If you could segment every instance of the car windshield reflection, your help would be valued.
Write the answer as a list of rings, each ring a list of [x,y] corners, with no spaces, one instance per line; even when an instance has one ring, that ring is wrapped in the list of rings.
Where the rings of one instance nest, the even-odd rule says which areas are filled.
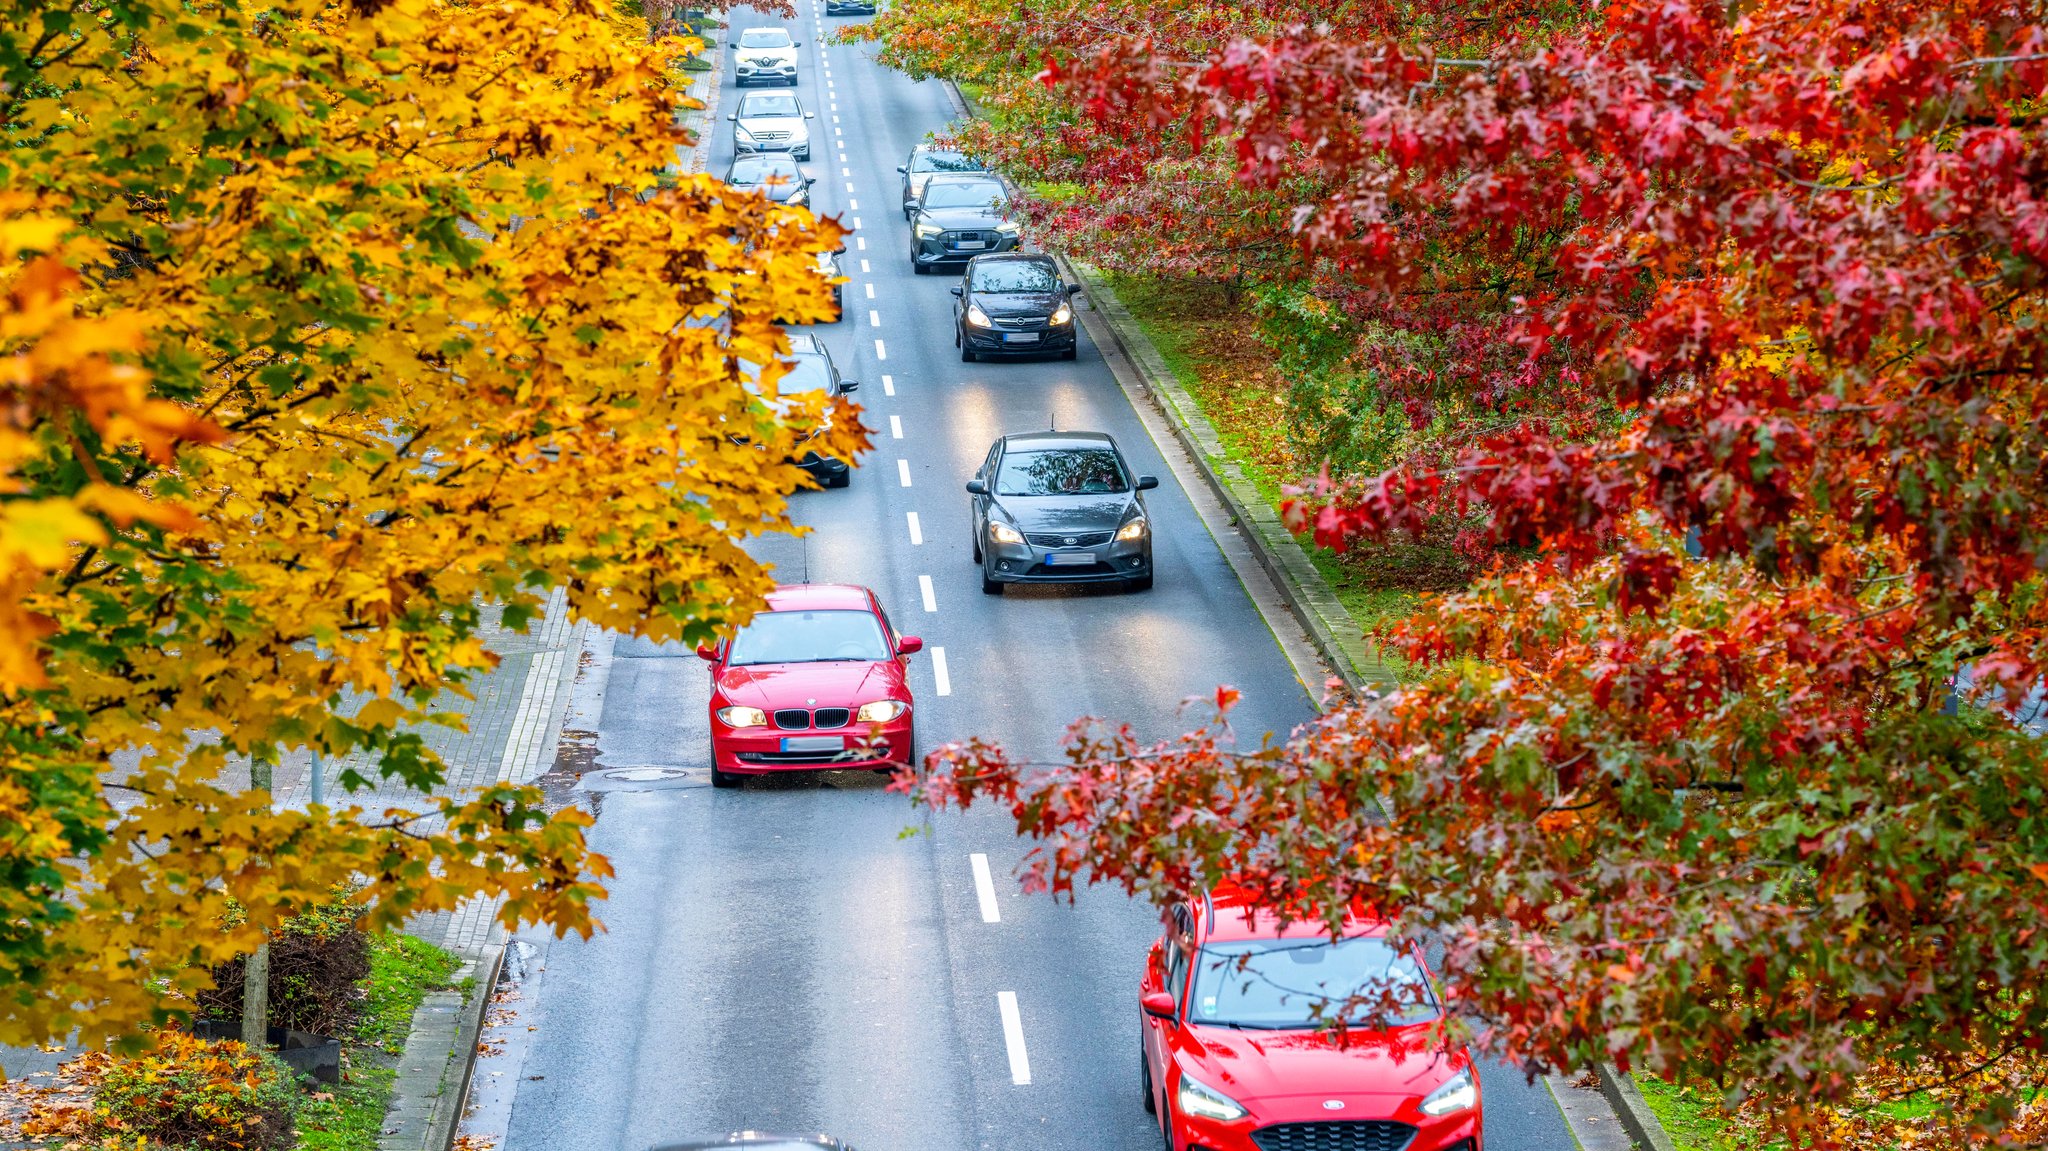
[[[880,624],[869,612],[842,610],[768,612],[756,615],[734,638],[726,663],[737,666],[840,661],[875,662],[889,658]]]
[[[1434,1020],[1441,1014],[1417,959],[1377,937],[1360,936],[1333,942],[1326,938],[1211,943],[1201,949],[1189,1011],[1194,1022],[1262,1029],[1304,1029],[1334,1022],[1346,1002],[1356,997],[1361,1002],[1347,1022],[1352,1025],[1404,1025]]]
[[[1115,452],[1106,448],[1073,448],[1009,453],[1004,456],[997,481],[997,496],[1044,496],[1123,493],[1129,490],[1128,479]]]
[[[991,293],[1051,293],[1059,290],[1060,283],[1052,267],[1048,264],[1032,261],[1004,262],[978,264],[972,273],[970,286],[973,291]]]

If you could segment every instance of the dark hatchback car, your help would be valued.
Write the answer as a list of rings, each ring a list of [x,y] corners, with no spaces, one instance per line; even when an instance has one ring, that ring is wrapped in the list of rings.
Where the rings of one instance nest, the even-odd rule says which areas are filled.
[[[1077,342],[1071,298],[1081,287],[1063,282],[1052,257],[1035,254],[1007,253],[970,259],[960,285],[953,287],[956,340],[963,362],[974,362],[980,356],[1056,353],[1068,361],[1077,357]]]
[[[827,15],[857,14],[872,15],[877,11],[877,0],[827,0],[825,10]]]
[[[1005,436],[994,444],[979,471],[965,486],[970,494],[973,532],[972,555],[981,568],[984,594],[1001,594],[1008,583],[1121,583],[1132,590],[1147,590],[1153,586],[1152,540],[1147,510],[1139,493],[1159,486],[1156,477],[1133,475],[1111,436],[1102,433],[1048,431]]]
[[[911,263],[914,271],[922,275],[935,266],[960,264],[980,254],[1013,250],[1019,244],[1020,226],[1008,217],[1008,192],[1000,180],[992,175],[936,175],[927,181],[911,213]]]
[[[740,191],[760,191],[771,201],[792,206],[809,206],[811,188],[816,180],[804,174],[793,157],[785,154],[743,154],[735,157],[723,178],[725,186]]]
[[[843,396],[858,390],[858,381],[843,379],[828,351],[816,337],[808,333],[788,333],[791,350],[788,370],[774,383],[777,397],[822,392],[829,396]],[[850,483],[851,467],[844,461],[806,449],[793,461],[826,488],[844,488]],[[746,385],[749,391],[761,394],[759,366],[742,360],[741,366],[749,378]],[[728,438],[736,444],[750,443],[752,437],[729,433]],[[767,398],[769,406],[780,411],[789,406],[773,398]],[[829,423],[811,431],[804,441],[814,439]]]
[[[925,185],[933,175],[979,173],[986,170],[983,164],[961,152],[930,144],[922,144],[913,148],[905,164],[896,168],[902,175],[902,209],[907,220],[912,216],[916,202]]]

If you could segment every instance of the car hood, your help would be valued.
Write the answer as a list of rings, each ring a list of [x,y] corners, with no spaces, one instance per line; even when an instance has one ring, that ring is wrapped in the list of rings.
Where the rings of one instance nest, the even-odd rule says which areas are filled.
[[[1028,533],[1071,533],[1116,530],[1135,501],[1132,493],[1035,497],[999,496],[994,503],[1020,531]]]
[[[1447,1052],[1436,1042],[1434,1026],[1407,1027],[1393,1034],[1352,1032],[1348,1043],[1340,1047],[1333,1033],[1310,1031],[1245,1031],[1195,1024],[1182,1051],[1197,1076],[1245,1105],[1309,1098],[1320,1112],[1323,1099],[1348,1103],[1346,1118],[1389,1117],[1406,1099],[1420,1099],[1457,1072],[1464,1060]]]
[[[897,694],[902,684],[901,666],[892,660],[873,662],[852,661],[821,663],[748,665],[723,668],[716,676],[715,686],[728,702],[770,710],[783,707],[852,707]]]
[[[774,202],[786,202],[808,189],[799,179],[772,184],[764,183],[727,185],[737,191],[746,193],[763,192]]]
[[[917,215],[918,222],[933,224],[947,230],[974,229],[993,230],[1006,218],[1005,214],[992,211],[984,207],[975,207],[924,209]]]
[[[973,292],[970,301],[982,307],[991,316],[1013,316],[1018,315],[1047,316],[1057,309],[1061,301],[1059,293],[995,293]]]
[[[786,131],[794,133],[807,133],[806,122],[801,116],[741,116],[736,122],[750,132],[766,130],[775,131]]]

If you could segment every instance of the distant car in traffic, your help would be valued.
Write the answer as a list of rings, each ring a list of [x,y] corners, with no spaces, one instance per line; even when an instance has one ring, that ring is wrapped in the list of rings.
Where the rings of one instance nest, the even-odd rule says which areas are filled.
[[[710,1151],[738,1147],[748,1148],[755,1151],[856,1151],[852,1146],[826,1135],[780,1135],[749,1131],[743,1131],[718,1139],[656,1145],[649,1151]]]
[[[973,257],[966,267],[961,284],[950,289],[956,298],[953,310],[956,343],[964,362],[974,362],[979,356],[1055,353],[1070,361],[1078,355],[1071,296],[1081,288],[1065,283],[1050,255],[1011,253]]]
[[[825,345],[810,333],[788,333],[791,350],[787,371],[775,381],[776,396],[766,396],[762,390],[760,366],[743,360],[740,366],[748,378],[746,385],[749,391],[762,395],[771,408],[786,410],[788,406],[781,397],[821,392],[830,397],[849,395],[858,389],[858,381],[843,379]],[[844,488],[850,483],[851,467],[847,462],[806,448],[793,462],[815,477],[823,487]],[[829,412],[825,421],[804,436],[803,442],[808,443],[831,426]],[[731,432],[727,437],[737,445],[753,442],[745,433]]]
[[[1152,538],[1147,510],[1139,493],[1159,486],[1155,476],[1134,476],[1112,438],[1105,433],[1048,431],[1008,435],[994,443],[977,475],[967,483],[973,528],[972,558],[981,566],[983,593],[1001,595],[1006,584],[1116,582],[1138,591],[1153,587]]]
[[[905,164],[896,168],[902,175],[902,207],[906,220],[912,217],[916,202],[926,183],[932,176],[939,174],[975,173],[985,171],[983,164],[962,152],[932,144],[922,144],[913,148]]]
[[[795,157],[785,154],[736,154],[723,179],[726,186],[741,191],[760,191],[771,201],[792,206],[808,206],[811,188],[816,180],[799,169]]]
[[[801,42],[794,41],[786,30],[778,27],[762,27],[743,30],[735,50],[735,86],[758,82],[771,82],[795,85],[798,81],[798,50]]]
[[[857,14],[874,15],[877,10],[876,0],[827,0],[825,8],[827,15]]]
[[[1021,226],[1009,217],[1008,191],[997,176],[971,175],[934,175],[928,179],[912,209],[910,258],[914,272],[924,274],[936,266],[959,264],[979,254],[1012,250],[1019,244]]]
[[[830,284],[834,314],[829,322],[836,323],[844,318],[844,282],[846,278],[840,257],[847,249],[842,245],[835,249],[818,254],[816,269],[819,276]]]
[[[737,786],[745,775],[801,770],[864,769],[887,773],[917,760],[912,693],[906,677],[910,657],[923,647],[919,637],[898,634],[872,591],[855,585],[781,585],[768,598],[768,606],[728,641],[698,647],[698,655],[711,664],[712,692],[710,707],[712,783],[721,788]]]
[[[1158,1116],[1169,1151],[1291,1151],[1298,1148],[1397,1148],[1403,1151],[1484,1151],[1480,1084],[1468,1052],[1445,1039],[1443,1012],[1417,949],[1386,939],[1386,923],[1360,914],[1346,918],[1340,939],[1333,941],[1321,919],[1284,928],[1246,896],[1220,891],[1170,907],[1164,936],[1152,945],[1141,987],[1141,1085],[1144,1108]],[[1373,1003],[1373,1009],[1358,1008],[1343,1034],[1329,1027],[1355,995]]]
[[[787,152],[797,161],[808,161],[812,154],[807,122],[814,115],[805,110],[798,96],[790,93],[749,93],[741,97],[739,107],[726,118],[735,123],[734,144],[736,154]]]

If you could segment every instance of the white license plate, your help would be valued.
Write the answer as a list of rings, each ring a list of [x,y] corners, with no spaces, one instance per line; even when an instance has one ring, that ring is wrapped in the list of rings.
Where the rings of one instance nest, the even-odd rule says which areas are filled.
[[[845,736],[803,736],[801,737],[783,737],[781,741],[781,749],[785,752],[801,753],[806,752],[843,751],[845,747]]]
[[[1046,555],[1046,562],[1048,566],[1086,566],[1094,564],[1096,558],[1092,552],[1072,553],[1056,553]]]
[[[1041,333],[1032,332],[1030,333],[1004,333],[1004,342],[1013,343],[1034,343],[1040,341]]]
[[[960,250],[981,250],[987,247],[986,242],[980,241],[961,241],[954,244],[955,249]]]

